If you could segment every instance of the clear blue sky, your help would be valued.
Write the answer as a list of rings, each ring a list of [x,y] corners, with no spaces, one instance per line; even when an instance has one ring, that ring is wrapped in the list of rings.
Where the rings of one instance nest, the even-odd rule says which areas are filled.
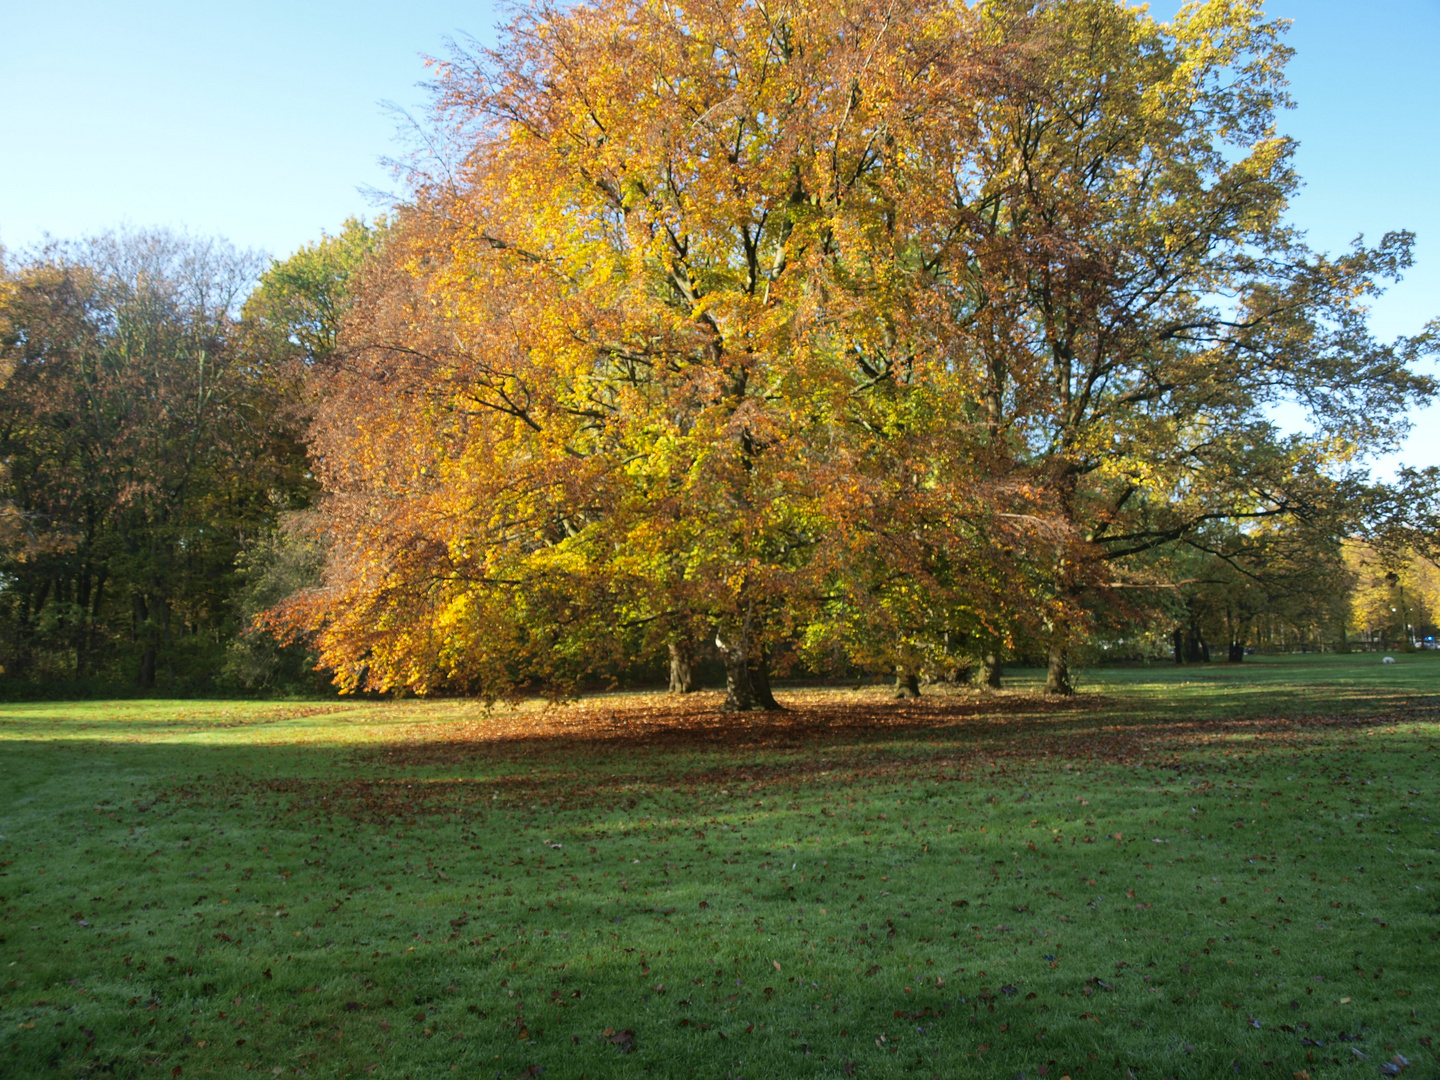
[[[0,243],[17,249],[50,235],[75,237],[121,224],[178,226],[282,255],[353,215],[375,212],[359,188],[391,189],[395,184],[378,159],[397,152],[395,120],[379,104],[387,100],[423,113],[421,54],[443,53],[446,34],[491,38],[498,16],[490,4],[416,0],[405,4],[306,0],[248,2],[2,0],[0,15]],[[1440,0],[1274,0],[1270,12],[1295,22],[1288,41],[1298,51],[1289,73],[1299,108],[1285,117],[1285,128],[1300,140],[1299,167],[1308,184],[1292,214],[1318,247],[1337,249],[1362,232],[1373,241],[1389,228],[1408,227],[1419,234],[1418,265],[1374,310],[1374,327],[1383,336],[1414,332],[1440,311],[1440,63]],[[1401,459],[1414,464],[1440,464],[1440,407],[1421,415]],[[1153,8],[1162,17],[1176,6],[1168,0]]]

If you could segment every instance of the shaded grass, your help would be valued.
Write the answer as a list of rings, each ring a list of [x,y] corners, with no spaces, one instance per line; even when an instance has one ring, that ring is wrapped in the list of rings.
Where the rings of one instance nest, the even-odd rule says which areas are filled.
[[[1436,744],[1440,666],[1433,657],[1292,657],[1234,666],[1114,668],[1092,673],[1075,702],[1045,701],[1025,673],[1002,695],[938,694],[904,705],[873,689],[782,692],[792,710],[776,718],[719,717],[714,700],[602,694],[570,709],[489,712],[467,703],[94,702],[0,707],[0,908],[0,1076],[523,1076],[587,1077],[976,1076],[1372,1076],[1397,1051],[1432,1075],[1437,993]]]

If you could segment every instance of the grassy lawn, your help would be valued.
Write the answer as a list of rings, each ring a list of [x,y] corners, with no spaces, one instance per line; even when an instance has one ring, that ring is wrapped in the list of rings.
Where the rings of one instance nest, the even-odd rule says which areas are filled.
[[[0,1077],[80,1076],[547,1077],[1080,1077],[1378,1076],[1398,1052],[1424,1080],[1437,1076],[1440,1029],[1440,798],[1440,657],[1359,655],[1091,671],[1075,701],[1047,702],[1024,672],[1000,695],[934,692],[918,703],[893,703],[880,688],[783,691],[784,715],[735,718],[712,713],[718,696],[599,695],[570,708],[493,711],[460,702],[133,702],[0,705]]]

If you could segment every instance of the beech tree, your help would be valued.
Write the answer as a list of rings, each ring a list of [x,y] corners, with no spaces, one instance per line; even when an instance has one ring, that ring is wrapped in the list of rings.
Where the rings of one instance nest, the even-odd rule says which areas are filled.
[[[965,526],[948,547],[962,551],[986,508],[964,467],[970,425],[945,407],[949,302],[921,297],[906,283],[935,275],[941,256],[922,266],[915,244],[939,247],[940,176],[960,176],[970,102],[992,73],[971,45],[967,10],[940,4],[884,13],[865,3],[786,9],[701,1],[673,7],[615,3],[521,16],[502,49],[441,64],[437,90],[449,134],[467,149],[455,184],[421,182],[393,246],[392,272],[362,299],[346,359],[329,373],[315,435],[339,545],[329,588],[295,611],[321,629],[324,654],[348,685],[425,689],[450,683],[504,688],[522,671],[556,679],[568,663],[591,663],[625,636],[675,640],[706,624],[727,665],[730,707],[774,706],[767,679],[773,653],[834,596],[846,536],[899,533],[894,510],[923,493]]]
[[[1374,485],[1359,494],[1356,501],[1360,508],[1356,533],[1381,552],[1393,563],[1392,569],[1416,556],[1440,568],[1440,467],[1429,466],[1422,468],[1400,468],[1393,484]],[[1440,333],[1440,326],[1431,325],[1430,334]]]
[[[314,656],[299,642],[279,642],[266,628],[263,614],[299,590],[316,585],[324,556],[308,508],[316,487],[299,441],[310,416],[303,389],[306,371],[334,356],[343,319],[350,309],[361,269],[383,240],[385,223],[368,224],[352,217],[334,236],[326,235],[265,268],[242,308],[245,352],[264,359],[263,368],[274,406],[263,428],[271,440],[271,459],[292,466],[275,492],[274,514],[257,528],[248,529],[236,558],[233,606],[240,623],[227,648],[223,675],[246,688],[315,685]]]
[[[894,666],[907,693],[956,638],[993,659],[997,643],[1037,627],[1049,637],[1051,691],[1070,693],[1068,658],[1094,611],[1156,549],[1197,539],[1207,527],[1287,515],[1334,494],[1337,471],[1363,447],[1394,438],[1404,406],[1432,390],[1406,367],[1421,347],[1378,345],[1365,330],[1363,300],[1409,263],[1408,233],[1328,258],[1284,225],[1293,147],[1274,127],[1284,100],[1282,28],[1244,0],[1190,4],[1167,25],[1111,0],[883,6],[870,0],[772,5],[745,0],[601,0],[519,15],[499,46],[436,63],[437,136],[453,169],[415,176],[413,198],[361,290],[332,361],[319,366],[313,442],[332,548],[325,586],[296,598],[282,617],[311,631],[344,688],[507,691],[532,678],[560,686],[615,660],[684,643],[704,625],[726,662],[729,708],[770,707],[769,668],[790,649]],[[1263,410],[1280,399],[1307,406],[1314,435],[1281,438]]]
[[[1345,613],[1355,579],[1345,563],[1343,523],[1310,514],[1305,517],[1269,517],[1243,527],[1221,522],[1195,533],[1188,544],[1159,552],[1156,579],[1169,585],[1162,611],[1171,629],[1174,659],[1178,663],[1224,658],[1233,663],[1243,662],[1247,647],[1261,646],[1269,629],[1281,625],[1295,638],[1317,644],[1343,641]]]
[[[266,337],[263,351],[280,371],[287,352],[303,362],[312,364],[335,353],[343,320],[350,309],[360,269],[382,240],[387,226],[383,221],[373,224],[350,217],[336,234],[305,245],[282,260],[277,260],[261,273],[255,291],[247,298],[242,312],[254,331]]]
[[[1427,636],[1433,637],[1440,628],[1440,569],[1431,558],[1419,553],[1381,549],[1357,540],[1347,545],[1345,552],[1347,567],[1354,579],[1355,587],[1348,597],[1348,628],[1373,643],[1378,638],[1382,648],[1391,645],[1410,646]]]

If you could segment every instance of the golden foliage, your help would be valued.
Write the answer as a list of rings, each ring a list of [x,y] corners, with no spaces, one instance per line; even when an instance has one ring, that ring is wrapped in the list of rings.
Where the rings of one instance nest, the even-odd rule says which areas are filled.
[[[1247,0],[1188,5],[1168,26],[1112,0],[980,4],[601,0],[519,14],[498,48],[436,62],[437,134],[454,169],[415,174],[413,197],[363,281],[335,358],[320,369],[313,440],[334,552],[326,587],[297,598],[284,617],[312,630],[344,688],[509,692],[532,679],[556,688],[670,642],[715,632],[738,708],[766,698],[764,668],[793,651],[912,668],[957,640],[988,649],[1021,633],[1049,635],[1053,690],[1068,692],[1067,652],[1135,560],[1220,522],[1287,515],[1328,496],[1331,469],[1386,432],[1392,406],[1429,387],[1365,334],[1361,297],[1409,259],[1405,235],[1333,260],[1307,252],[1280,222],[1296,180],[1273,114],[1284,105],[1282,29]],[[1287,394],[1311,407],[1318,436],[1281,440],[1262,409]]]

